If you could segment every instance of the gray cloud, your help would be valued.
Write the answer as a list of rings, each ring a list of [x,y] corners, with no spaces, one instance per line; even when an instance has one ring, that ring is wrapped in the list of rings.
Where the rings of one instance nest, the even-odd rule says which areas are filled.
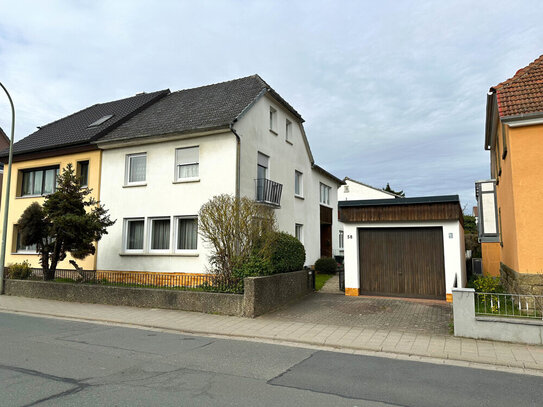
[[[538,57],[542,53],[543,28],[540,23],[540,1],[525,1],[512,7],[509,1],[414,2],[410,1],[275,2],[209,1],[200,2],[148,1],[60,1],[38,2],[20,1],[0,4],[0,79],[10,90],[17,106],[17,139],[22,138],[44,124],[89,105],[138,93],[166,88],[177,90],[258,73],[305,116],[306,129],[316,161],[338,176],[349,176],[382,188],[389,181],[394,188],[403,189],[409,196],[460,193],[463,204],[474,205],[473,181],[489,177],[488,153],[483,150],[486,91]],[[0,101],[0,125],[7,131],[10,125],[7,104]]]

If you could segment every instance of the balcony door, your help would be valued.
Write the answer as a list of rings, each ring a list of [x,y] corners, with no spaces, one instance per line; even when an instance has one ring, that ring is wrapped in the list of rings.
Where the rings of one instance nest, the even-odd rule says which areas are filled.
[[[269,157],[259,152],[258,154],[257,167],[257,200],[260,201],[264,200],[264,195],[265,181],[268,177],[268,173]]]

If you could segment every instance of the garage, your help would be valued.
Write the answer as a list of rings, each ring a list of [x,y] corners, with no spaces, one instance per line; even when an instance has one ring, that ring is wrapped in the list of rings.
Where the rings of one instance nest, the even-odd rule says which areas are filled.
[[[403,228],[362,228],[358,229],[359,239],[359,255],[361,290],[362,294],[402,296],[445,299],[445,284],[443,238],[443,232],[441,227],[405,227]]]
[[[458,195],[371,200],[349,201],[339,201],[339,216],[344,225],[344,237],[345,291],[346,295],[380,295],[452,300],[452,287],[464,287],[466,282],[463,223],[463,217]]]

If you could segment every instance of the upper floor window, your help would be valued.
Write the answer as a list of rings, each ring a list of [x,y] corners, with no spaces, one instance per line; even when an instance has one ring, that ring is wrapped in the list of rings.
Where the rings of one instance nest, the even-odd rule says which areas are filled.
[[[140,153],[136,154],[131,154],[126,156],[126,169],[125,184],[133,184],[144,183],[146,180],[146,153]]]
[[[81,161],[77,163],[77,174],[80,179],[81,187],[87,187],[88,185],[88,179],[89,161]]]
[[[176,149],[176,180],[180,180],[192,178],[197,178],[199,175],[199,147],[191,147],[189,148],[182,148]]]
[[[270,107],[269,116],[269,126],[270,130],[276,133],[277,133],[277,110],[272,107]]]
[[[320,203],[328,205],[330,205],[330,195],[331,187],[321,183],[320,186]]]
[[[285,135],[286,141],[292,142],[292,122],[287,119],[286,122]]]
[[[56,167],[42,168],[22,171],[21,196],[38,196],[50,194],[56,190],[57,178],[59,171],[59,166],[54,166]]]
[[[297,171],[295,171],[295,195],[300,197],[303,196],[303,175],[301,172]]]

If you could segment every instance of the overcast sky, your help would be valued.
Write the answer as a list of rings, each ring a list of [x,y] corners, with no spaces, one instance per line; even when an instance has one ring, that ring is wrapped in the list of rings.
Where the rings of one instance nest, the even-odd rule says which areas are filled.
[[[313,1],[97,1],[44,1],[0,0],[0,81],[11,91],[17,113],[16,140],[23,138],[40,126],[93,104],[165,88],[176,90],[214,83],[258,73],[303,115],[309,140],[316,162],[342,179],[344,175],[381,188],[387,183],[411,196],[459,194],[463,205],[475,205],[473,181],[489,177],[488,153],[483,149],[486,91],[543,54],[543,2],[537,1]],[[0,93],[0,126],[9,134],[10,114],[7,99]]]

